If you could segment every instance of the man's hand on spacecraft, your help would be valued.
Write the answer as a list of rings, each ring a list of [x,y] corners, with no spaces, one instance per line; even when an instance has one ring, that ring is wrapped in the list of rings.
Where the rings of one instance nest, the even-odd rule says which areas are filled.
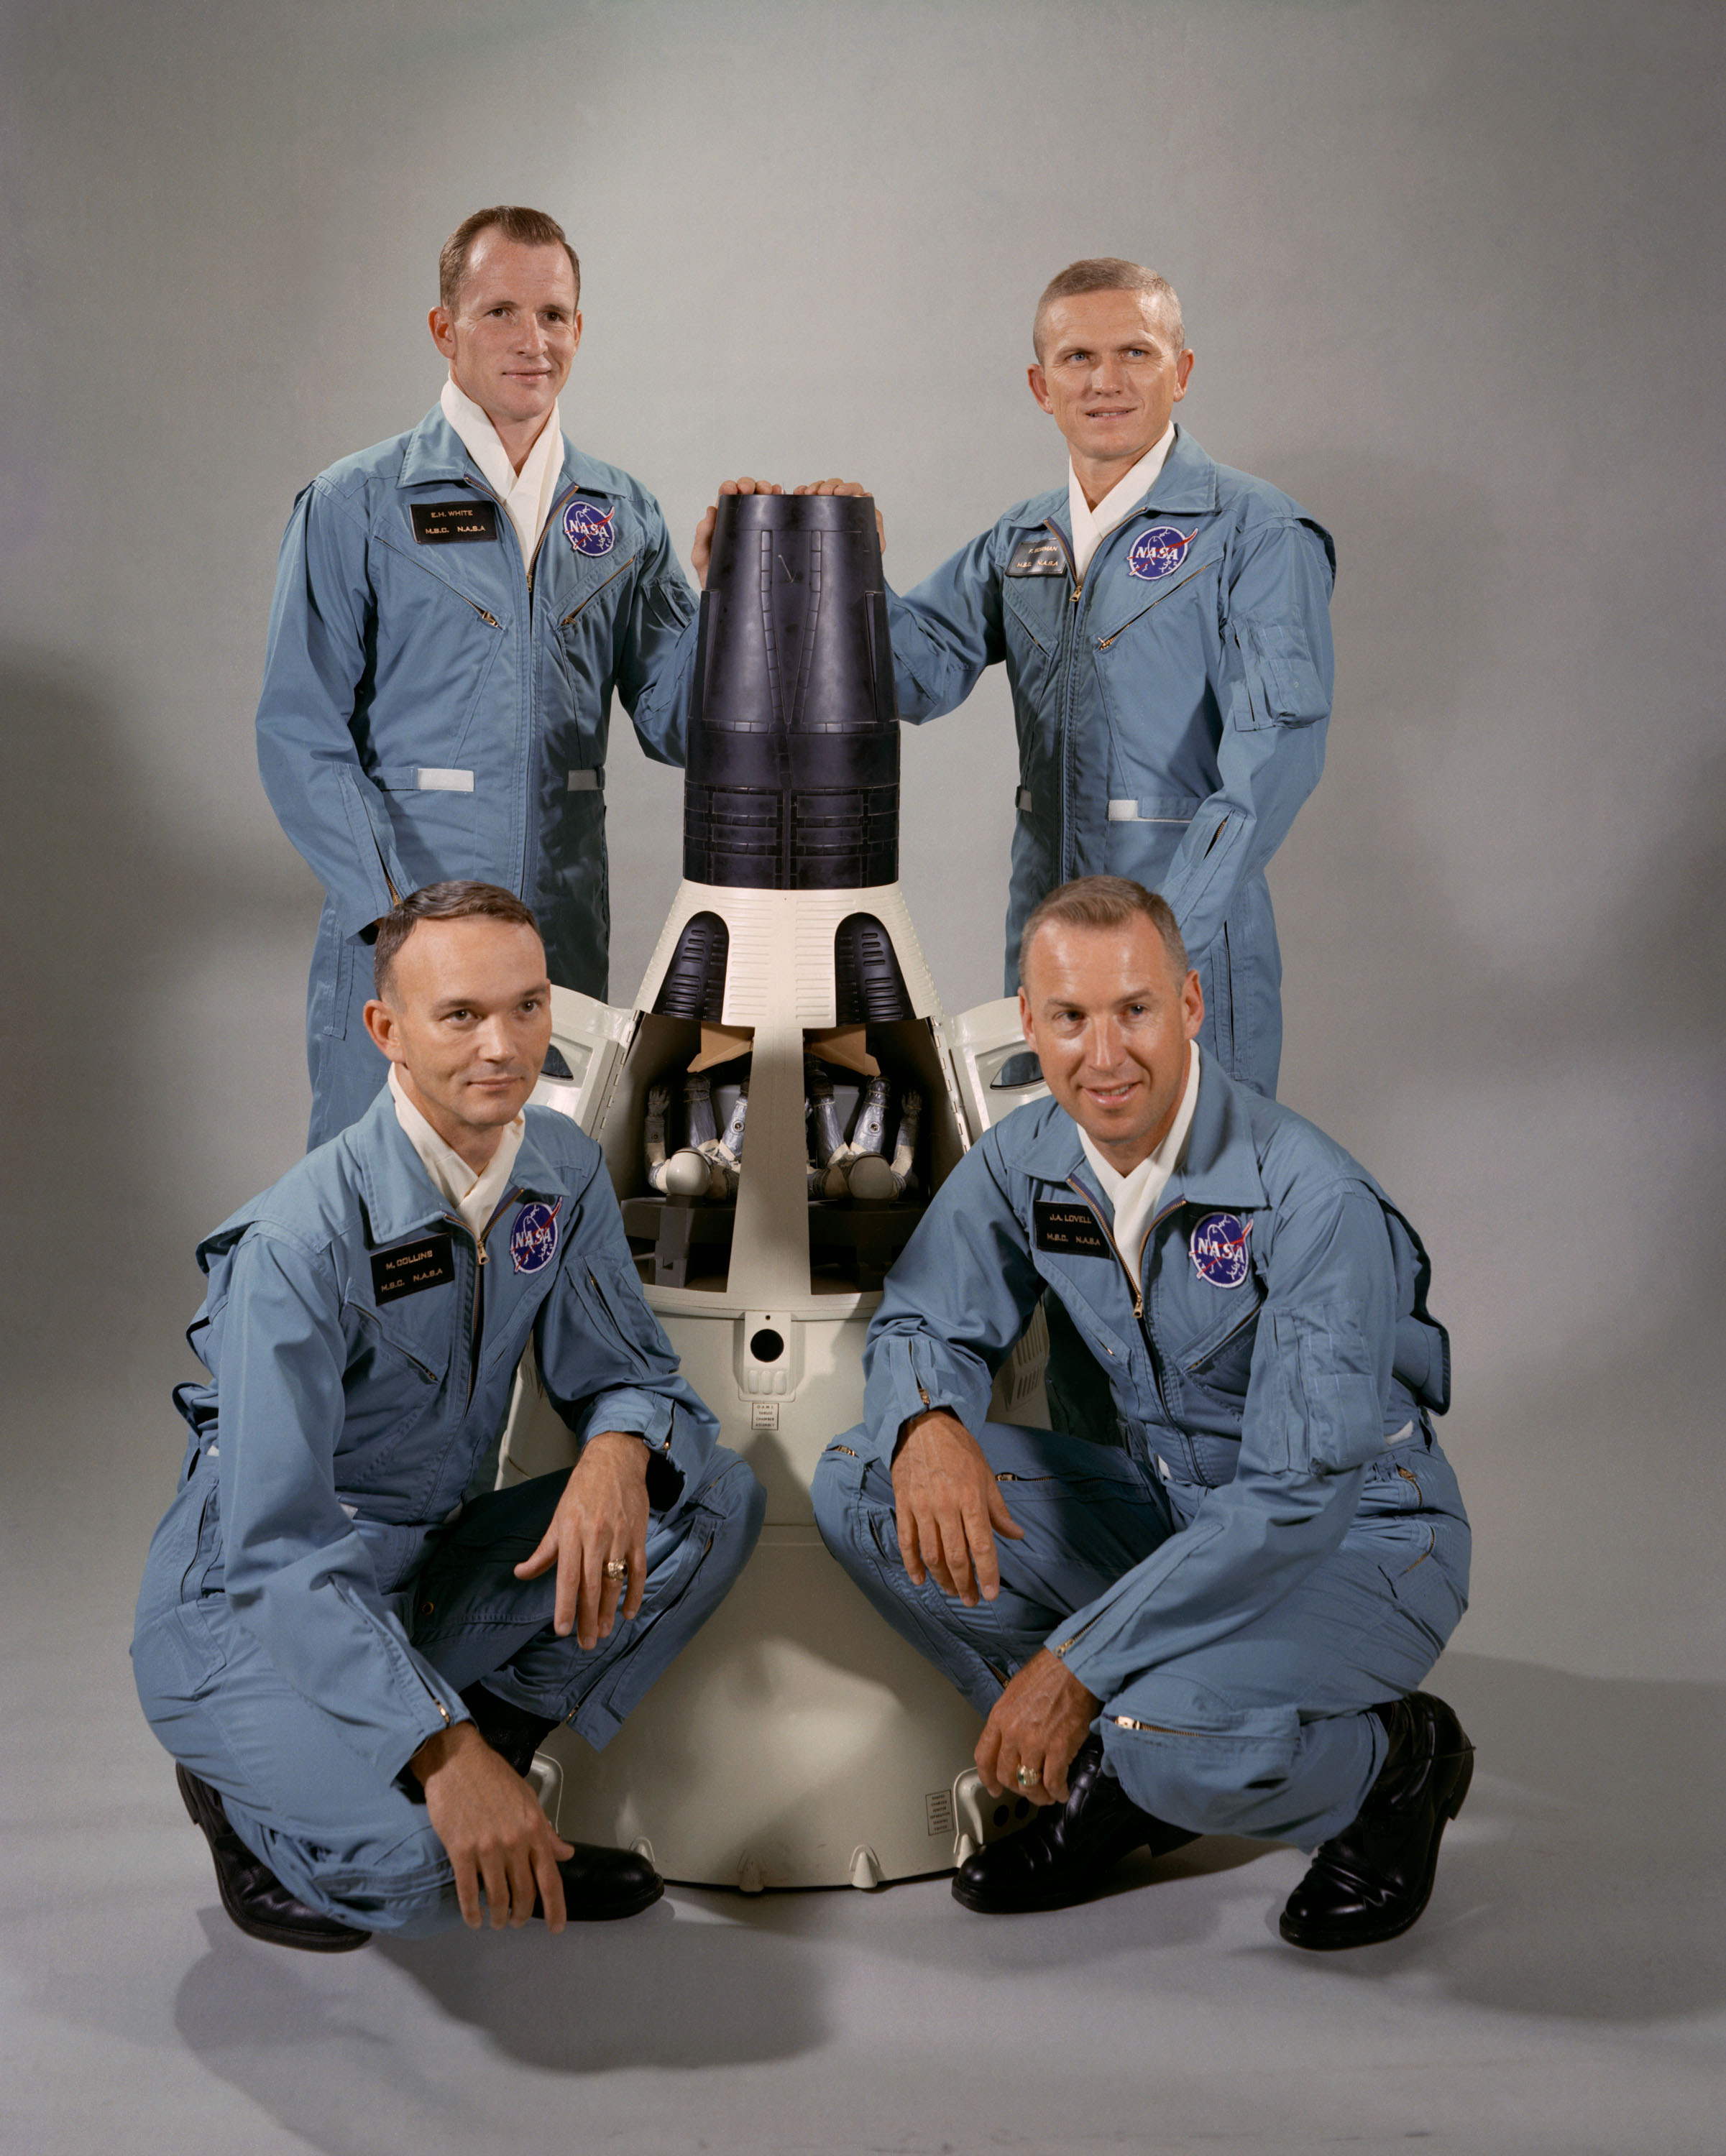
[[[795,495],[831,495],[855,497],[865,496],[870,490],[860,483],[845,481],[835,478],[800,485],[793,490]],[[885,554],[885,526],[882,515],[878,507],[876,512],[879,547]]]
[[[994,1536],[1020,1539],[1024,1532],[1014,1522],[981,1447],[963,1424],[946,1409],[934,1409],[909,1419],[891,1466],[900,1551],[909,1578],[921,1586],[927,1576],[969,1608],[997,1597],[1000,1580]]]
[[[632,1619],[640,1610],[645,1580],[645,1543],[650,1507],[646,1488],[649,1450],[639,1435],[612,1431],[596,1434],[588,1440],[541,1543],[530,1558],[513,1568],[517,1578],[530,1580],[557,1565],[553,1625],[559,1637],[575,1630],[580,1647],[588,1650],[610,1635],[621,1600],[623,1616]],[[607,1577],[605,1567],[626,1564],[628,1573]]]
[[[573,1855],[573,1846],[557,1835],[528,1785],[481,1737],[470,1722],[439,1732],[416,1751],[409,1765],[424,1789],[430,1822],[450,1861],[463,1920],[471,1928],[480,1928],[482,1889],[493,1928],[524,1924],[532,1914],[537,1890],[548,1931],[561,1932],[567,1913],[558,1860]]]
[[[700,583],[705,588],[711,551],[711,544],[717,522],[717,503],[708,506],[697,525],[691,548],[691,563]],[[719,495],[783,494],[783,486],[746,476],[722,482],[718,489]]]
[[[1038,1803],[1065,1802],[1068,1794],[1067,1770],[1102,1704],[1046,1649],[1042,1649],[1008,1683],[989,1717],[973,1753],[979,1774],[992,1796],[1024,1792]],[[1016,1779],[1021,1764],[1035,1773],[1038,1781],[1028,1786]]]

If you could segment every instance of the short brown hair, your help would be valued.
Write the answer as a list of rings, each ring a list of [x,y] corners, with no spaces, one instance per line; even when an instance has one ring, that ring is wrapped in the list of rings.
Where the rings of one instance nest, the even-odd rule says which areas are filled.
[[[1040,337],[1045,315],[1049,307],[1061,299],[1098,290],[1124,290],[1150,295],[1158,304],[1177,355],[1185,348],[1185,333],[1179,301],[1169,281],[1143,266],[1119,258],[1088,258],[1071,264],[1050,281],[1039,299],[1033,321],[1033,343],[1040,364],[1042,357]]]
[[[1191,964],[1173,911],[1164,898],[1132,879],[1108,876],[1076,878],[1044,896],[1029,916],[1020,938],[1018,972],[1024,981],[1029,950],[1040,930],[1051,923],[1097,928],[1122,927],[1139,916],[1148,919],[1158,931],[1177,981],[1184,981]]]
[[[373,957],[374,989],[378,1000],[388,1001],[393,963],[416,924],[420,921],[487,917],[530,928],[537,936],[540,933],[534,912],[520,898],[501,886],[475,880],[446,880],[421,888],[398,900],[378,926]]]
[[[474,212],[460,223],[441,249],[439,263],[439,305],[446,312],[455,313],[473,242],[484,232],[496,228],[509,239],[525,245],[562,245],[568,257],[574,280],[576,306],[580,305],[581,274],[578,259],[560,225],[547,213],[521,206],[499,205]]]

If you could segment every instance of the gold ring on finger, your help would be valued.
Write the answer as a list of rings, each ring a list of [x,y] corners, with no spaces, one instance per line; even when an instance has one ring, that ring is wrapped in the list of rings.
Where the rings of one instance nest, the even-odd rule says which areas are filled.
[[[1038,1785],[1040,1779],[1040,1770],[1022,1763],[1016,1770],[1015,1779],[1017,1784],[1021,1789],[1028,1790]]]
[[[614,1558],[605,1562],[603,1568],[604,1577],[608,1579],[619,1581],[628,1579],[629,1568],[626,1560]]]

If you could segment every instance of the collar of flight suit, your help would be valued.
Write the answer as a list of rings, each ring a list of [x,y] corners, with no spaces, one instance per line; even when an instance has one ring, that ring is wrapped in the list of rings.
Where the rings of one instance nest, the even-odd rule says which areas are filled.
[[[434,1184],[397,1116],[393,1096],[386,1087],[344,1138],[352,1158],[373,1248],[390,1245],[434,1222],[457,1219],[453,1209]],[[537,1113],[530,1109],[509,1188],[511,1197],[561,1200],[570,1194],[570,1183],[566,1168],[551,1159],[536,1139]]]
[[[475,484],[491,497],[493,492],[440,407],[435,404],[408,436],[397,481],[398,489],[429,483],[457,482]],[[559,497],[572,487],[614,498],[620,494],[614,472],[571,444],[564,436],[562,463],[554,495]]]
[[[1203,1056],[1200,1062],[1198,1095],[1182,1160],[1168,1179],[1155,1213],[1158,1219],[1184,1204],[1237,1210],[1262,1208],[1267,1204],[1253,1131],[1235,1083],[1218,1069],[1215,1057]],[[1002,1152],[1009,1163],[1036,1180],[1066,1186],[1077,1175],[1092,1194],[1107,1204],[1087,1167],[1076,1122],[1051,1099],[1040,1114],[1033,1107],[1019,1112],[1034,1120],[1022,1134],[1013,1128],[1018,1116],[998,1127]]]
[[[1162,468],[1143,499],[1098,542],[1099,556],[1138,517],[1153,513],[1201,514],[1216,511],[1220,500],[1219,468],[1194,438],[1177,422],[1174,439]],[[1009,528],[1033,530],[1054,522],[1071,543],[1071,521],[1067,487],[1063,485],[1030,498],[1008,516]]]

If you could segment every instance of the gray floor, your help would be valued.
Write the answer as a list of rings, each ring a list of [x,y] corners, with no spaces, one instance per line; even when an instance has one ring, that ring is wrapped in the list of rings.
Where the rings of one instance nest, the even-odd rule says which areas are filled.
[[[167,1764],[136,1717],[124,1647],[140,1553],[172,1472],[162,1399],[175,1357],[159,1343],[138,1352],[125,1389],[68,1383],[37,1401],[17,1399],[0,1597],[4,1611],[6,1907],[0,1922],[0,2145],[13,2156],[316,2149],[336,2156],[509,2150],[551,2138],[571,2150],[763,2152],[1392,2148],[1411,2140],[1478,2152],[1715,2152],[1720,2148],[1726,1927],[1716,1842],[1726,1740],[1713,1683],[1580,1676],[1484,1651],[1453,1653],[1437,1676],[1479,1746],[1481,1767],[1425,1922],[1401,1943],[1335,1960],[1297,1955],[1275,1938],[1274,1915],[1302,1865],[1295,1852],[1224,1841],[1122,1872],[1117,1892],[1086,1912],[994,1923],[960,1912],[942,1884],[757,1899],[677,1892],[642,1920],[591,1933],[461,1935],[322,1962],[249,1942],[220,1913],[203,1842],[181,1814]],[[1610,1521],[1581,1490],[1570,1525],[1578,1548],[1598,1543]]]

